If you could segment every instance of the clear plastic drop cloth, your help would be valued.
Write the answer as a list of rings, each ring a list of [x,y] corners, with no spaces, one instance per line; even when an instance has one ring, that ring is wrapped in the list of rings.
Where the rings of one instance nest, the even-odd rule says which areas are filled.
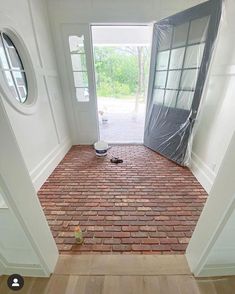
[[[159,22],[154,25],[149,88],[144,140],[144,144],[148,147],[177,163],[183,166],[189,165],[191,158],[192,132],[195,120],[197,116],[203,90],[217,34],[221,16],[222,4],[222,0],[211,0],[167,18]]]

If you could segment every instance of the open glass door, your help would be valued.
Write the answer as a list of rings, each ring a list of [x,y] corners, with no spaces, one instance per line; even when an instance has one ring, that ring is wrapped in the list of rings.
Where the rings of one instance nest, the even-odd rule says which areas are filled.
[[[215,38],[216,38],[221,12],[221,0],[211,0],[158,22],[154,25],[153,36],[150,77],[149,84],[147,112],[145,127],[144,144],[148,147],[181,165],[187,165],[188,161],[188,144],[197,113],[210,60]]]

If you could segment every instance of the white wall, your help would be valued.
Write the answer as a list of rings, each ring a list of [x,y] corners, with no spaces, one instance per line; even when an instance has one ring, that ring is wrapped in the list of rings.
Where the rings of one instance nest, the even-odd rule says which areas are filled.
[[[0,185],[0,235],[5,237],[0,239],[0,259],[3,260],[5,264],[22,264],[29,265],[32,263],[36,264],[38,261],[37,257],[33,250],[31,245],[26,236],[16,217],[9,208],[4,200],[8,196],[4,195],[3,197],[4,191]],[[15,253],[17,250],[17,256]]]
[[[0,101],[0,130],[1,138],[0,161],[0,194],[2,199],[1,203],[4,204],[0,208],[0,275],[5,274],[18,273],[23,275],[36,276],[48,276],[54,271],[58,256],[58,251],[54,240],[42,209],[20,149],[7,114],[4,107],[2,99]]]
[[[234,97],[235,89],[235,17],[234,19],[235,3],[233,0],[224,0],[224,10],[215,52],[211,66],[207,87],[202,98],[203,99],[202,110],[199,116],[199,122],[193,143],[192,166],[192,170],[205,189],[209,192],[216,176],[234,130],[235,130],[235,121],[234,117],[235,101]]]
[[[234,131],[216,177],[205,206],[203,210],[186,251],[186,255],[191,271],[197,276],[210,276],[233,275],[235,274],[235,231],[234,227],[235,215],[235,184],[234,177],[235,155],[235,133]]]
[[[51,23],[57,59],[63,90],[64,97],[66,97],[66,106],[73,143],[76,144],[80,143],[87,144],[92,142],[90,135],[95,128],[93,120],[89,123],[83,118],[88,116],[87,111],[80,114],[80,118],[79,123],[76,119],[77,113],[74,108],[78,107],[71,89],[72,85],[69,77],[71,74],[71,66],[67,57],[68,53],[65,52],[68,40],[63,34],[63,28],[75,27],[79,28],[79,25],[86,25],[87,27],[91,24],[150,24],[162,18],[178,12],[205,1],[197,0],[179,0],[175,1],[169,0],[121,0],[117,1],[103,0],[88,0],[84,1],[80,0],[47,0],[48,6],[49,16]],[[97,97],[90,95],[90,99],[94,108]],[[77,136],[79,131],[83,136]]]
[[[22,39],[29,53],[34,69],[36,76],[36,84],[37,88],[35,109],[32,114],[24,115],[16,110],[2,97],[5,107],[27,166],[36,189],[40,187],[71,146],[70,138],[65,115],[63,98],[61,93],[60,82],[57,72],[57,68],[54,51],[52,44],[50,30],[47,15],[47,7],[44,0],[10,0],[8,1],[0,0],[0,27],[9,28],[13,28]]]
[[[0,241],[0,259],[4,259],[5,263],[10,264],[23,264],[27,266],[32,264],[36,264],[39,262],[37,257],[33,250],[31,245],[26,236],[23,230],[14,214],[7,208],[0,208],[0,230],[1,236],[5,236]],[[17,254],[14,253],[17,252]]]
[[[235,268],[235,225],[234,227],[235,221],[235,210],[233,206],[233,211],[215,243],[209,255],[207,262],[207,267],[215,267],[219,265],[220,267],[226,265],[226,267],[231,267]],[[235,191],[233,196],[235,200]]]

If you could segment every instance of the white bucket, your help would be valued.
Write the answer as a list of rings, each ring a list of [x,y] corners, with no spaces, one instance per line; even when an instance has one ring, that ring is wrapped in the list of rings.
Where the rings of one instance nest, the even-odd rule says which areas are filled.
[[[107,152],[109,148],[108,143],[104,141],[99,141],[95,143],[94,146],[96,153],[97,156],[102,157],[107,155]]]

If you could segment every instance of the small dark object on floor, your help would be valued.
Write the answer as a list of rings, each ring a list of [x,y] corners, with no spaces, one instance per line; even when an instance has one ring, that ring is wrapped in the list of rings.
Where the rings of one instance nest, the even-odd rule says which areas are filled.
[[[112,163],[118,164],[119,163],[123,163],[123,160],[115,157],[114,157],[109,161]]]

